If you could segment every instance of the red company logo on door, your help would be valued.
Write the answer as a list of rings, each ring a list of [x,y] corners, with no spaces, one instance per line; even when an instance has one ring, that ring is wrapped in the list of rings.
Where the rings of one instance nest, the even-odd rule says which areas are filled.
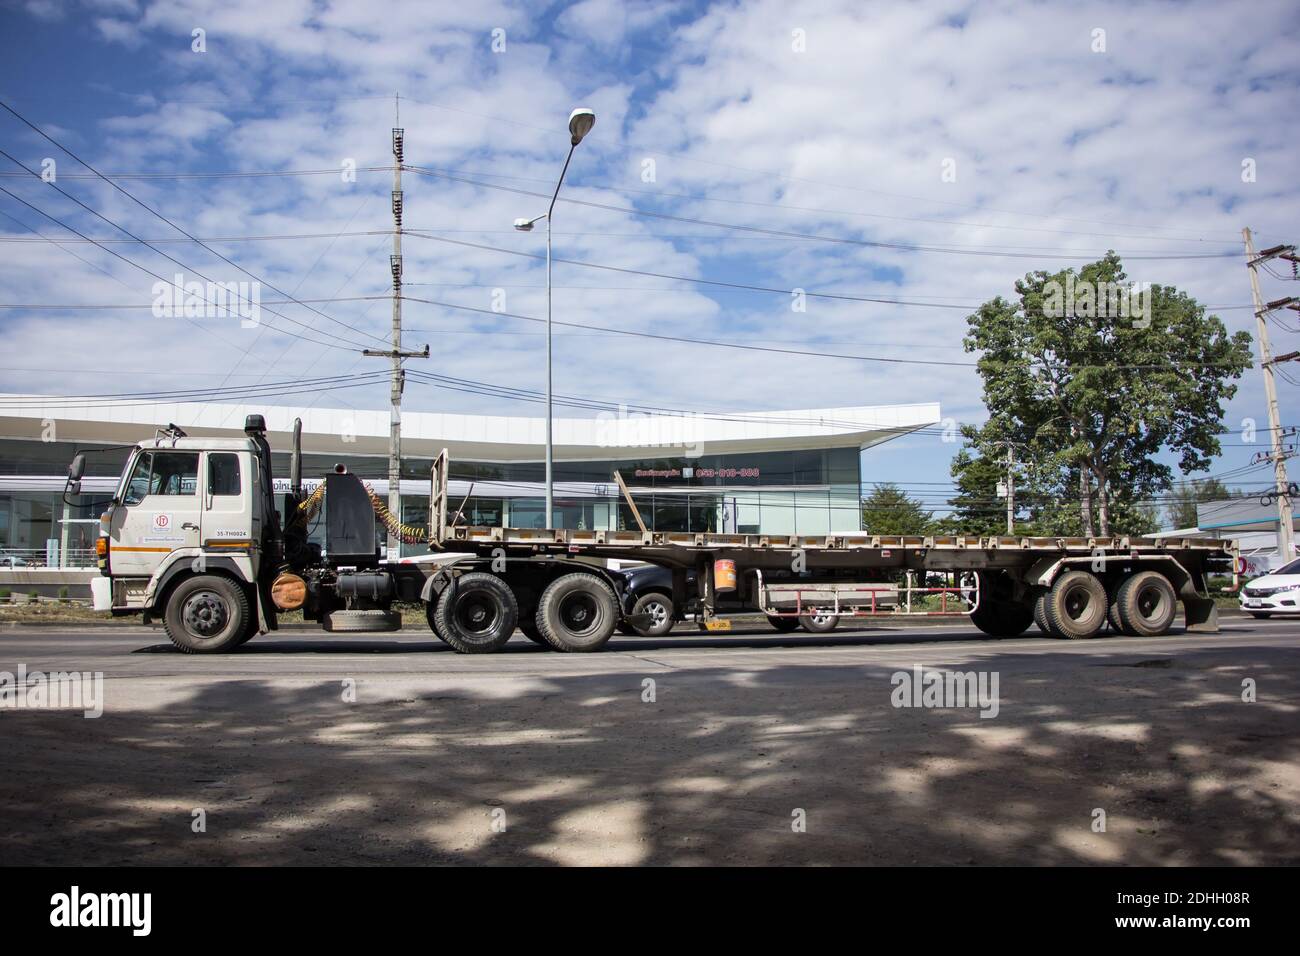
[[[153,532],[164,533],[170,531],[171,523],[171,515],[164,513],[153,514],[152,527]]]

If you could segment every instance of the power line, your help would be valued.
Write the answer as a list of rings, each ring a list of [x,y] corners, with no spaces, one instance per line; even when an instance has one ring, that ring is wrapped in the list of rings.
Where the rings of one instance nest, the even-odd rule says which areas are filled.
[[[60,188],[57,184],[49,183],[51,187],[89,212],[128,235],[136,238],[129,230],[95,210],[80,200]],[[84,239],[89,238],[75,229],[4,188],[0,187],[3,192],[39,214],[47,218]],[[202,273],[159,249],[142,240],[138,240],[147,247],[180,267],[189,271],[210,283],[214,281]],[[105,246],[95,243],[98,247],[124,261],[136,266],[151,275],[184,293],[184,288],[171,280],[165,279]],[[297,320],[273,310],[268,310],[272,314],[295,324],[305,329],[309,329],[331,337],[350,346],[356,345],[322,330],[315,330]],[[0,148],[0,155],[9,159],[38,178],[40,176]],[[241,292],[235,290],[237,297],[252,305],[251,301]],[[211,305],[217,305],[206,298],[202,297],[204,301]],[[280,329],[285,334],[296,334]]]
[[[726,348],[758,352],[883,363],[887,364],[977,368],[979,363],[944,360],[895,358],[882,356],[782,348],[631,330],[557,320],[552,320],[554,325],[693,345]],[[543,324],[546,319],[509,312],[501,312],[440,301],[403,295],[405,300],[461,311],[466,311],[501,318],[508,318]],[[1074,367],[1101,368],[1119,370],[1155,370],[1175,368],[1168,363],[1127,365],[1115,364],[1087,365]],[[1230,363],[1187,363],[1185,368],[1210,368],[1224,366]],[[409,331],[431,334],[431,330],[416,328]]]
[[[275,292],[289,299],[293,297],[258,275],[243,267],[195,237],[179,225],[138,198],[117,183],[103,175],[99,171],[1,100],[0,106],[39,135],[72,158],[123,195],[209,252],[236,269]],[[303,305],[310,311],[328,320],[350,329],[359,334],[382,341],[372,334],[355,328],[309,305]],[[3,154],[40,180],[40,175],[12,157]],[[70,195],[52,183],[48,183],[66,196]],[[117,227],[130,235],[122,226]]]
[[[83,236],[75,228],[23,199],[0,185],[0,192],[6,195],[42,216],[78,236]],[[179,286],[172,280],[166,279],[142,265],[106,247],[101,247],[106,252],[161,282],[173,287],[184,293],[184,288]],[[181,309],[179,316],[204,331],[226,344],[245,354],[249,351],[227,341],[202,325],[185,316]],[[341,347],[327,342],[323,342],[282,329],[275,329],[283,334],[294,336],[309,341],[335,348]],[[229,309],[200,295],[202,301],[219,309]],[[281,315],[272,310],[272,315]],[[55,243],[54,239],[48,241]]]
[[[826,236],[696,218],[565,197],[563,202],[633,215],[792,239],[809,240],[862,247],[888,249],[896,251],[989,257],[1035,259],[1052,258],[1091,261],[1101,258],[1096,255],[1082,255],[1068,251],[1015,252],[957,246],[935,246],[860,239],[836,236]],[[478,187],[547,199],[543,193],[436,172],[426,167],[408,166],[414,172]],[[1126,260],[1145,261],[1217,259],[1233,257],[1235,252],[1207,254],[1124,255]]]

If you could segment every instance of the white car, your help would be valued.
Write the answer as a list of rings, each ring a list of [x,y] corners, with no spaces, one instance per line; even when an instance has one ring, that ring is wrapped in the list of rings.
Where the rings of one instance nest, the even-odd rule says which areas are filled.
[[[1254,579],[1244,586],[1241,592],[1240,599],[1242,609],[1257,618],[1267,618],[1274,614],[1300,614],[1300,560],[1295,560],[1275,571]]]

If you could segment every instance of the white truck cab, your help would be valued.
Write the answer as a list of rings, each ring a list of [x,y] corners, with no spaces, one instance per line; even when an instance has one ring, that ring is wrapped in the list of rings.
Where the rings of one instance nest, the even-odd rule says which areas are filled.
[[[198,438],[172,428],[160,429],[153,440],[139,443],[130,455],[113,499],[102,515],[97,553],[101,576],[91,581],[94,609],[123,614],[144,612],[146,622],[155,611],[176,640],[173,630],[190,632],[198,651],[203,640],[239,643],[274,626],[273,613],[261,594],[268,529],[276,525],[274,502],[263,474],[269,451],[264,456],[257,433],[245,438]],[[175,609],[170,606],[178,588],[188,593]]]

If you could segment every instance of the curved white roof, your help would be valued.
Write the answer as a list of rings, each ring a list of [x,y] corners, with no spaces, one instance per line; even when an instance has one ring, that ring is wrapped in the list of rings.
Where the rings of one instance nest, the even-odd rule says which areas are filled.
[[[794,410],[651,415],[603,413],[591,418],[555,418],[554,424],[555,457],[560,460],[616,460],[630,457],[714,454],[873,445],[940,421],[939,403]],[[0,438],[41,439],[47,421],[54,422],[56,440],[92,443],[132,443],[151,438],[157,427],[173,423],[195,437],[241,437],[246,415],[263,414],[273,449],[287,451],[295,417],[302,419],[304,452],[388,456],[389,411],[240,404],[175,403],[109,404],[88,399],[85,405],[70,405],[68,400],[32,395],[4,395],[0,411]],[[402,418],[403,455],[430,457],[447,447],[455,459],[480,461],[539,461],[545,440],[545,419],[406,411]]]

